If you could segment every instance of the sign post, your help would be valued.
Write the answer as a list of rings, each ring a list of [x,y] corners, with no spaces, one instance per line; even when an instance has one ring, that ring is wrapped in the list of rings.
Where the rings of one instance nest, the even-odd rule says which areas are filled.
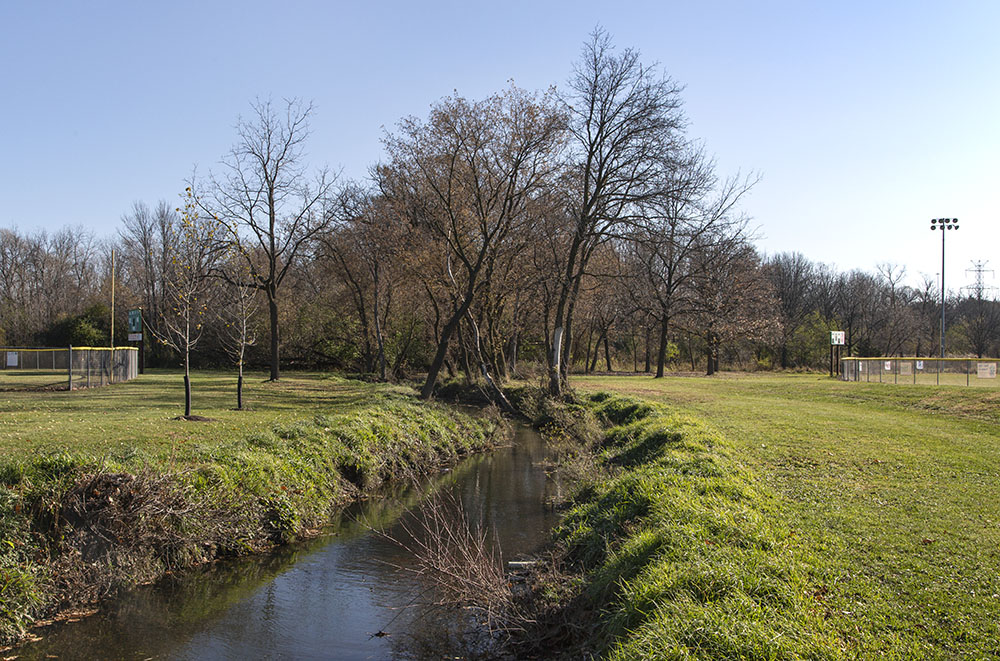
[[[128,340],[131,342],[138,342],[139,363],[138,370],[139,374],[144,374],[144,345],[142,323],[142,308],[130,309],[128,315],[128,331],[129,329]]]
[[[846,334],[844,331],[830,331],[830,377],[833,378],[835,374],[840,374],[840,368],[839,364],[840,354],[840,347],[845,344]]]

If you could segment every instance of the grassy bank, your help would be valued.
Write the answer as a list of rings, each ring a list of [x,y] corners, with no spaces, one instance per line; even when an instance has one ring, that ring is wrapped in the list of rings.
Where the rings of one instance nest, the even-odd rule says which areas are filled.
[[[848,384],[802,375],[706,379],[592,378],[575,381],[582,392],[617,391],[589,403],[611,426],[603,443],[602,460],[611,473],[585,491],[559,533],[580,581],[574,605],[596,612],[590,643],[610,658],[980,658],[1000,655],[1000,535],[995,498],[1000,481],[996,394],[988,391]]]
[[[253,411],[232,411],[233,379],[205,372],[194,376],[195,412],[210,419],[206,422],[176,420],[183,397],[178,375],[152,374],[127,384],[80,392],[0,393],[0,598],[0,639],[9,642],[24,634],[31,622],[66,607],[98,599],[120,587],[153,580],[167,572],[217,558],[253,552],[302,536],[325,521],[333,509],[371,490],[386,480],[404,478],[454,463],[460,456],[494,446],[503,431],[497,420],[475,419],[444,407],[417,403],[405,390],[316,375],[287,375],[279,384],[252,380],[246,395]]]

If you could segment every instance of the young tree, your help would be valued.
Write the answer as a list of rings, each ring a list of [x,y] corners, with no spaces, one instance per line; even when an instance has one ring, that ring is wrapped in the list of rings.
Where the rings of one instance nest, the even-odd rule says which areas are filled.
[[[238,256],[232,255],[220,268],[226,275],[227,286],[221,288],[217,315],[222,325],[220,332],[220,340],[225,350],[233,360],[238,370],[237,393],[237,410],[244,410],[243,399],[244,369],[246,349],[256,343],[257,337],[255,321],[258,310],[257,297],[259,290],[249,282],[243,261]]]
[[[327,229],[334,220],[329,200],[335,179],[325,169],[309,180],[304,162],[304,144],[309,135],[308,122],[313,108],[296,100],[287,101],[283,110],[276,109],[271,101],[258,101],[252,104],[253,116],[250,120],[240,119],[237,124],[238,141],[224,161],[225,173],[220,180],[212,176],[210,199],[206,200],[205,210],[223,222],[226,238],[244,262],[249,279],[244,283],[264,292],[268,306],[270,335],[270,380],[280,379],[280,359],[279,306],[282,284],[291,269],[317,235]]]
[[[168,261],[164,292],[166,304],[159,328],[152,334],[157,339],[183,356],[185,396],[185,418],[191,419],[190,354],[203,335],[205,314],[208,309],[213,284],[210,275],[215,265],[217,240],[220,225],[214,218],[200,214],[198,200],[189,186],[183,195],[184,205],[176,210],[181,214],[178,222],[171,227],[168,233]]]

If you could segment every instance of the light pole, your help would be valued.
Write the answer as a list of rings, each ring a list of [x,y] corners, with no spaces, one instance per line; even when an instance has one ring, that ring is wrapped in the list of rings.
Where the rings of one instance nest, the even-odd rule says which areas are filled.
[[[941,232],[941,317],[940,340],[940,356],[943,360],[945,356],[945,238],[946,230],[957,230],[959,226],[957,218],[942,218],[938,219],[932,219],[930,229],[935,230],[939,229]]]

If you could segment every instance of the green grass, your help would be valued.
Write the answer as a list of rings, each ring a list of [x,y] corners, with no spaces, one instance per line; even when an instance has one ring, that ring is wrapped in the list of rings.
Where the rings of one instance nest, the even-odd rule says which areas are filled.
[[[631,528],[611,532],[625,540],[615,554],[646,554],[658,562],[624,563],[642,575],[636,582],[623,582],[616,615],[619,658],[712,658],[711,649],[730,658],[832,657],[837,658],[979,658],[1000,654],[1000,514],[995,496],[1000,490],[1000,393],[978,389],[872,385],[838,382],[812,375],[703,378],[581,377],[572,381],[583,392],[605,390],[638,397],[655,404],[657,420],[682,438],[714,438],[673,458],[662,449],[665,436],[650,440],[648,430],[635,430],[623,449],[635,462],[624,463],[636,486],[625,490],[655,514],[639,513]],[[736,516],[743,522],[731,528],[750,541],[743,545],[709,544],[710,551],[688,560],[708,572],[708,579],[686,565],[663,564],[663,538],[689,526],[691,508],[709,508],[716,527]],[[760,611],[761,600],[746,592],[746,581],[785,572],[785,578],[767,588],[787,592],[782,612]],[[736,482],[707,491],[704,500],[659,495],[697,487],[703,462],[725,464],[717,478]],[[696,597],[699,589],[661,589],[680,570],[709,597]],[[699,624],[701,639],[676,621],[681,614]],[[715,647],[721,639],[747,642],[744,647]],[[720,566],[733,568],[725,581],[714,575]],[[605,486],[609,493],[624,493],[618,482]],[[776,638],[769,645],[765,634],[772,629]],[[735,593],[744,605],[729,604]],[[742,567],[762,567],[747,574]]]
[[[236,375],[223,372],[195,372],[192,376],[192,413],[213,419],[207,424],[174,419],[183,413],[183,375],[174,371],[151,370],[131,382],[75,391],[0,391],[0,457],[65,449],[94,453],[107,452],[120,445],[135,445],[155,454],[168,454],[181,443],[211,444],[241,439],[251,432],[275,424],[287,423],[319,413],[348,412],[371,401],[374,395],[409,394],[412,390],[404,387],[369,384],[328,374],[287,372],[279,382],[268,382],[264,373],[247,373],[244,384],[244,404],[250,410],[236,411]]]
[[[298,538],[326,522],[335,508],[391,479],[407,479],[455,462],[462,456],[494,447],[504,434],[497,419],[475,418],[445,406],[416,402],[411,389],[351,381],[329,375],[288,373],[278,384],[251,377],[244,394],[251,411],[233,411],[235,379],[218,373],[194,374],[194,412],[211,421],[178,420],[184,395],[180,374],[157,373],[123,384],[85,391],[0,393],[0,644],[22,636],[32,621],[57,609],[96,599],[116,589],[155,579],[167,571],[186,567],[219,557],[245,554]]]

